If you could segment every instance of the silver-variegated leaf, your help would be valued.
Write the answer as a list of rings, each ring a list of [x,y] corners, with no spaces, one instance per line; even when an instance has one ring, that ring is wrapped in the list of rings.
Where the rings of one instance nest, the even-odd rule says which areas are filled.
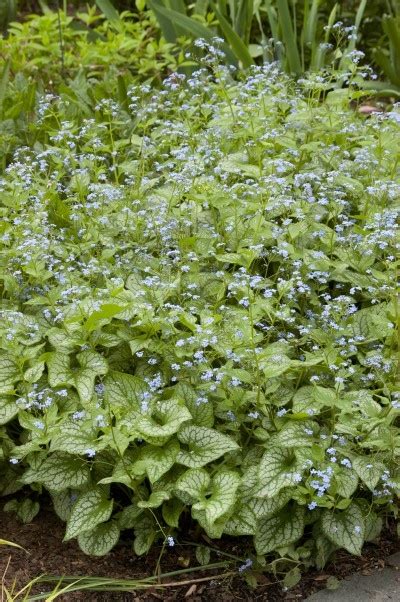
[[[157,508],[161,506],[163,502],[169,499],[171,495],[166,491],[160,490],[158,491],[153,491],[147,500],[142,500],[138,502],[138,508]]]
[[[189,467],[194,468],[201,467],[217,459],[225,454],[239,449],[238,445],[233,439],[213,429],[191,425],[184,425],[178,433],[178,438],[181,443],[188,446],[188,450],[181,449],[177,457],[177,462]]]
[[[96,430],[91,425],[87,425],[77,422],[70,421],[62,424],[60,428],[52,440],[50,447],[51,451],[62,451],[74,454],[78,454],[87,455],[88,450],[100,450],[103,446],[102,442],[98,440]]]
[[[240,477],[236,472],[224,470],[216,474],[212,480],[210,495],[193,505],[194,510],[205,510],[207,523],[212,524],[219,518],[227,513],[234,506],[236,499],[236,492],[240,483]]]
[[[135,526],[135,531],[134,550],[137,555],[143,555],[149,551],[156,537],[156,531],[154,521],[151,515],[147,514],[140,517],[140,519]]]
[[[80,458],[61,452],[56,452],[50,456],[38,467],[28,469],[21,479],[25,484],[36,483],[42,484],[51,491],[58,492],[71,488],[78,488],[88,483],[90,476],[89,466]]]
[[[103,493],[100,489],[92,489],[81,494],[78,498],[72,509],[67,525],[66,533],[64,539],[66,541],[94,528],[99,524],[105,522],[110,518],[113,506],[113,501],[106,499]]]
[[[177,433],[183,423],[191,420],[191,415],[188,409],[175,400],[169,400],[160,402],[152,414],[142,413],[138,413],[135,420],[135,428],[141,437],[146,441],[155,445],[162,445],[173,435]]]
[[[70,368],[70,358],[68,354],[60,352],[52,352],[47,354],[47,358],[46,360],[48,372],[48,380],[51,387],[59,387],[73,384],[72,381],[72,374]]]
[[[142,467],[146,472],[151,483],[155,483],[159,479],[167,472],[171,469],[175,462],[180,448],[178,442],[174,437],[164,445],[160,447],[147,445],[142,448],[138,459],[135,463],[136,468]]]
[[[214,410],[212,401],[203,396],[199,395],[191,386],[181,381],[174,389],[177,396],[183,398],[186,406],[190,412],[194,425],[211,428],[214,423]]]
[[[345,498],[350,498],[353,494],[357,488],[358,484],[358,477],[356,472],[350,468],[345,468],[339,467],[335,473],[335,485],[336,493]]]
[[[202,498],[207,492],[210,482],[210,477],[206,470],[202,468],[195,468],[187,471],[175,482],[175,493],[182,501],[188,504],[191,504]]]
[[[297,506],[290,509],[286,508],[282,510],[277,514],[271,517],[262,519],[258,521],[257,528],[254,539],[255,548],[259,555],[263,555],[294,543],[300,539],[303,534],[304,528],[304,507]]]
[[[292,497],[293,493],[293,488],[286,488],[281,490],[278,494],[270,498],[252,498],[248,503],[249,508],[254,512],[256,518],[266,518],[274,515],[286,505]]]
[[[95,374],[99,376],[107,374],[108,370],[108,363],[106,359],[100,354],[94,351],[86,350],[76,355],[76,358],[82,369],[91,370]]]
[[[0,355],[0,394],[6,394],[13,393],[14,389],[14,384],[20,377],[20,371],[16,362],[9,354]]]
[[[143,394],[149,389],[141,378],[128,374],[116,371],[113,371],[108,374],[104,380],[105,392],[105,399],[106,403],[114,407],[118,407],[121,406],[126,408],[139,410],[141,401],[143,398]]]
[[[255,535],[257,527],[257,519],[254,512],[246,505],[241,505],[238,509],[234,509],[230,517],[224,527],[224,533],[233,536]]]
[[[112,521],[100,524],[90,531],[86,531],[78,536],[78,543],[80,548],[85,554],[95,556],[102,556],[106,554],[115,546],[119,539],[120,531],[116,523]]]
[[[385,470],[385,466],[380,461],[373,457],[363,456],[359,456],[352,459],[352,464],[355,471],[366,486],[372,491],[374,491],[379,481]]]
[[[260,488],[256,497],[267,497],[271,498],[277,495],[281,489],[295,485],[301,480],[304,469],[302,461],[298,459],[292,450],[282,447],[274,447],[266,452],[261,460],[259,468],[259,480]]]
[[[322,516],[321,525],[324,535],[337,546],[345,549],[352,554],[356,555],[360,555],[365,538],[365,523],[362,511],[357,504],[353,503],[345,510],[340,512],[336,512],[332,510],[325,510]]]
[[[4,397],[0,399],[0,425],[5,425],[17,415],[19,410],[17,406],[13,397]]]

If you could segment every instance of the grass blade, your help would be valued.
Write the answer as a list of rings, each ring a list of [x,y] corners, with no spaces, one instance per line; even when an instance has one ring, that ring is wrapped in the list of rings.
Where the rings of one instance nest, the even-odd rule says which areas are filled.
[[[349,59],[348,54],[355,50],[356,47],[358,34],[360,26],[366,6],[368,0],[361,0],[359,7],[356,14],[355,23],[355,29],[354,34],[347,47],[344,53],[339,65],[339,69],[345,69]]]
[[[292,73],[297,74],[301,73],[301,63],[296,41],[295,32],[289,9],[288,0],[277,0],[278,17],[281,31],[282,33],[282,40],[285,46],[286,54],[289,70]]]
[[[120,21],[120,16],[118,12],[110,1],[111,0],[96,0],[96,5],[97,5],[99,9],[110,22],[116,21]]]
[[[149,6],[153,9],[157,16],[160,15],[166,19],[185,30],[189,34],[197,38],[203,38],[207,40],[211,40],[215,37],[215,33],[197,21],[189,17],[178,12],[155,3],[155,0],[149,0]],[[235,55],[226,43],[222,48],[226,55],[229,62],[234,63],[236,62]]]
[[[205,17],[208,8],[209,2],[209,0],[196,0],[196,3],[194,9],[194,14],[197,14],[202,16]]]
[[[220,27],[226,39],[229,43],[234,53],[238,59],[243,65],[246,68],[250,67],[254,62],[245,43],[243,41],[235,32],[224,17],[213,3],[212,5],[215,13],[218,18]]]
[[[11,59],[8,59],[5,64],[4,67],[3,71],[0,78],[0,111],[1,113],[2,109],[3,102],[6,92],[9,80],[9,76]],[[0,544],[2,541],[4,540],[0,540]]]
[[[399,79],[400,77],[400,34],[399,21],[396,17],[384,16],[383,19],[383,28],[389,39],[390,47],[390,57],[393,68]]]
[[[392,62],[386,54],[380,49],[376,49],[374,52],[374,57],[375,61],[383,71],[385,75],[391,82],[397,86],[400,86],[400,73],[396,71]],[[373,83],[376,85],[376,82]]]
[[[318,12],[320,0],[313,0],[310,9],[308,1],[306,5],[307,11],[305,11],[305,15],[303,27],[303,40],[306,45],[312,46],[316,46],[316,32],[318,17]]]
[[[17,548],[26,551],[23,547],[13,542],[7,540],[1,539],[0,540],[0,545],[3,545]]]
[[[162,11],[169,11],[162,2],[162,0],[148,0],[147,4],[153,11],[157,19],[161,29],[163,35],[166,41],[171,43],[175,43],[177,38],[177,32],[170,17]]]
[[[169,8],[176,11],[186,15],[186,8],[185,4],[183,0],[169,0],[168,2]]]
[[[250,42],[250,38],[251,26],[253,21],[254,11],[254,4],[253,0],[241,0],[237,12],[235,22],[235,31],[240,38],[242,39],[246,46],[248,46]]]

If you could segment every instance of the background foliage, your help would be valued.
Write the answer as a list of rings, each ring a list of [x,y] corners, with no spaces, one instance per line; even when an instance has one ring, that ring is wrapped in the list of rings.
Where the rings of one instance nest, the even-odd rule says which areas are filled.
[[[356,46],[365,53],[365,63],[372,65],[393,87],[399,87],[400,77],[400,7],[399,0],[344,0],[336,2],[332,0],[229,0],[134,0],[112,4],[110,0],[97,0],[97,6],[116,28],[119,20],[119,13],[142,14],[146,8],[151,9],[157,18],[166,42],[175,43],[181,36],[210,38],[217,33],[226,40],[227,59],[231,62],[239,61],[245,67],[254,62],[279,60],[286,71],[297,74],[310,69],[317,70],[332,63],[332,59],[339,59],[339,52],[352,51]],[[0,24],[5,28],[16,15],[16,0],[0,0]],[[19,4],[20,10],[28,12],[32,11],[49,13],[51,7],[54,12],[60,5],[49,4],[42,0],[38,5],[27,2]],[[78,1],[68,5],[68,13],[73,15],[82,10]],[[331,27],[340,20],[344,26],[340,29]],[[135,38],[135,29],[129,32]],[[64,2],[63,9],[67,13],[67,6]],[[154,36],[154,29],[149,33]]]

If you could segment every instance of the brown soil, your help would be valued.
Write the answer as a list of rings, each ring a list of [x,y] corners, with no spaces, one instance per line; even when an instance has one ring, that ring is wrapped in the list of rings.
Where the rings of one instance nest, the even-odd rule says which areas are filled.
[[[69,593],[58,599],[65,601],[106,602],[138,602],[188,600],[195,602],[225,602],[236,600],[274,602],[288,600],[303,600],[314,591],[324,587],[328,578],[335,575],[339,580],[359,570],[368,575],[370,571],[384,569],[386,557],[400,549],[399,541],[393,524],[377,544],[367,544],[361,557],[353,557],[344,552],[337,553],[335,559],[321,572],[311,570],[306,573],[299,585],[287,592],[269,575],[257,575],[257,588],[250,589],[242,576],[238,574],[237,567],[210,571],[201,570],[177,577],[169,578],[168,582],[180,581],[180,585],[129,593],[109,592],[105,593],[95,592]],[[9,588],[15,579],[19,587],[41,574],[51,575],[92,576],[127,579],[144,578],[154,574],[161,548],[155,549],[148,556],[139,558],[134,555],[128,542],[119,544],[109,555],[99,558],[85,556],[74,541],[62,543],[64,526],[50,510],[42,510],[32,523],[23,526],[11,515],[0,512],[0,534],[2,538],[20,544],[26,551],[0,546],[0,579],[5,571],[4,582]],[[175,547],[166,549],[161,559],[160,573],[164,573],[197,565],[192,548],[178,543]],[[223,552],[241,556],[246,556],[246,542],[232,539],[225,542],[213,542],[213,547]],[[39,588],[34,589],[35,593],[51,590],[54,586],[41,584]],[[218,562],[224,559],[221,553],[214,552],[210,562]]]

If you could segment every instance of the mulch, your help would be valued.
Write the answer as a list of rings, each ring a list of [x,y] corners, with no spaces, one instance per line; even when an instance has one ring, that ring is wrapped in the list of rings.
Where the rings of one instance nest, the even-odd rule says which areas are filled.
[[[191,602],[207,602],[211,600],[226,602],[234,600],[274,602],[290,600],[303,600],[313,592],[325,587],[328,578],[334,576],[340,580],[357,571],[365,574],[384,569],[387,557],[400,550],[400,544],[394,524],[390,524],[379,541],[365,546],[362,557],[354,557],[344,552],[339,552],[323,571],[309,570],[296,587],[285,592],[271,575],[259,575],[257,587],[251,590],[244,578],[235,569],[231,575],[221,578],[221,574],[233,570],[198,571],[167,580],[181,582],[178,586],[125,593],[113,592],[81,592],[69,593],[57,599],[67,602],[83,601],[88,602],[153,602],[161,600],[165,602],[184,600]],[[9,588],[14,581],[20,587],[39,575],[93,576],[126,579],[144,578],[154,574],[161,548],[156,548],[144,557],[137,557],[132,550],[131,543],[122,541],[106,556],[98,558],[89,557],[83,554],[75,541],[63,542],[64,525],[50,509],[43,509],[31,524],[22,525],[11,515],[0,512],[0,537],[23,546],[26,551],[0,546],[0,577],[4,574],[4,582]],[[178,544],[174,548],[166,549],[161,559],[160,573],[164,573],[198,565],[192,547]],[[246,540],[229,538],[222,541],[213,542],[213,548],[242,557],[246,554]],[[36,592],[49,591],[53,588],[43,584],[31,591]],[[223,561],[223,556],[214,552],[210,562]]]

